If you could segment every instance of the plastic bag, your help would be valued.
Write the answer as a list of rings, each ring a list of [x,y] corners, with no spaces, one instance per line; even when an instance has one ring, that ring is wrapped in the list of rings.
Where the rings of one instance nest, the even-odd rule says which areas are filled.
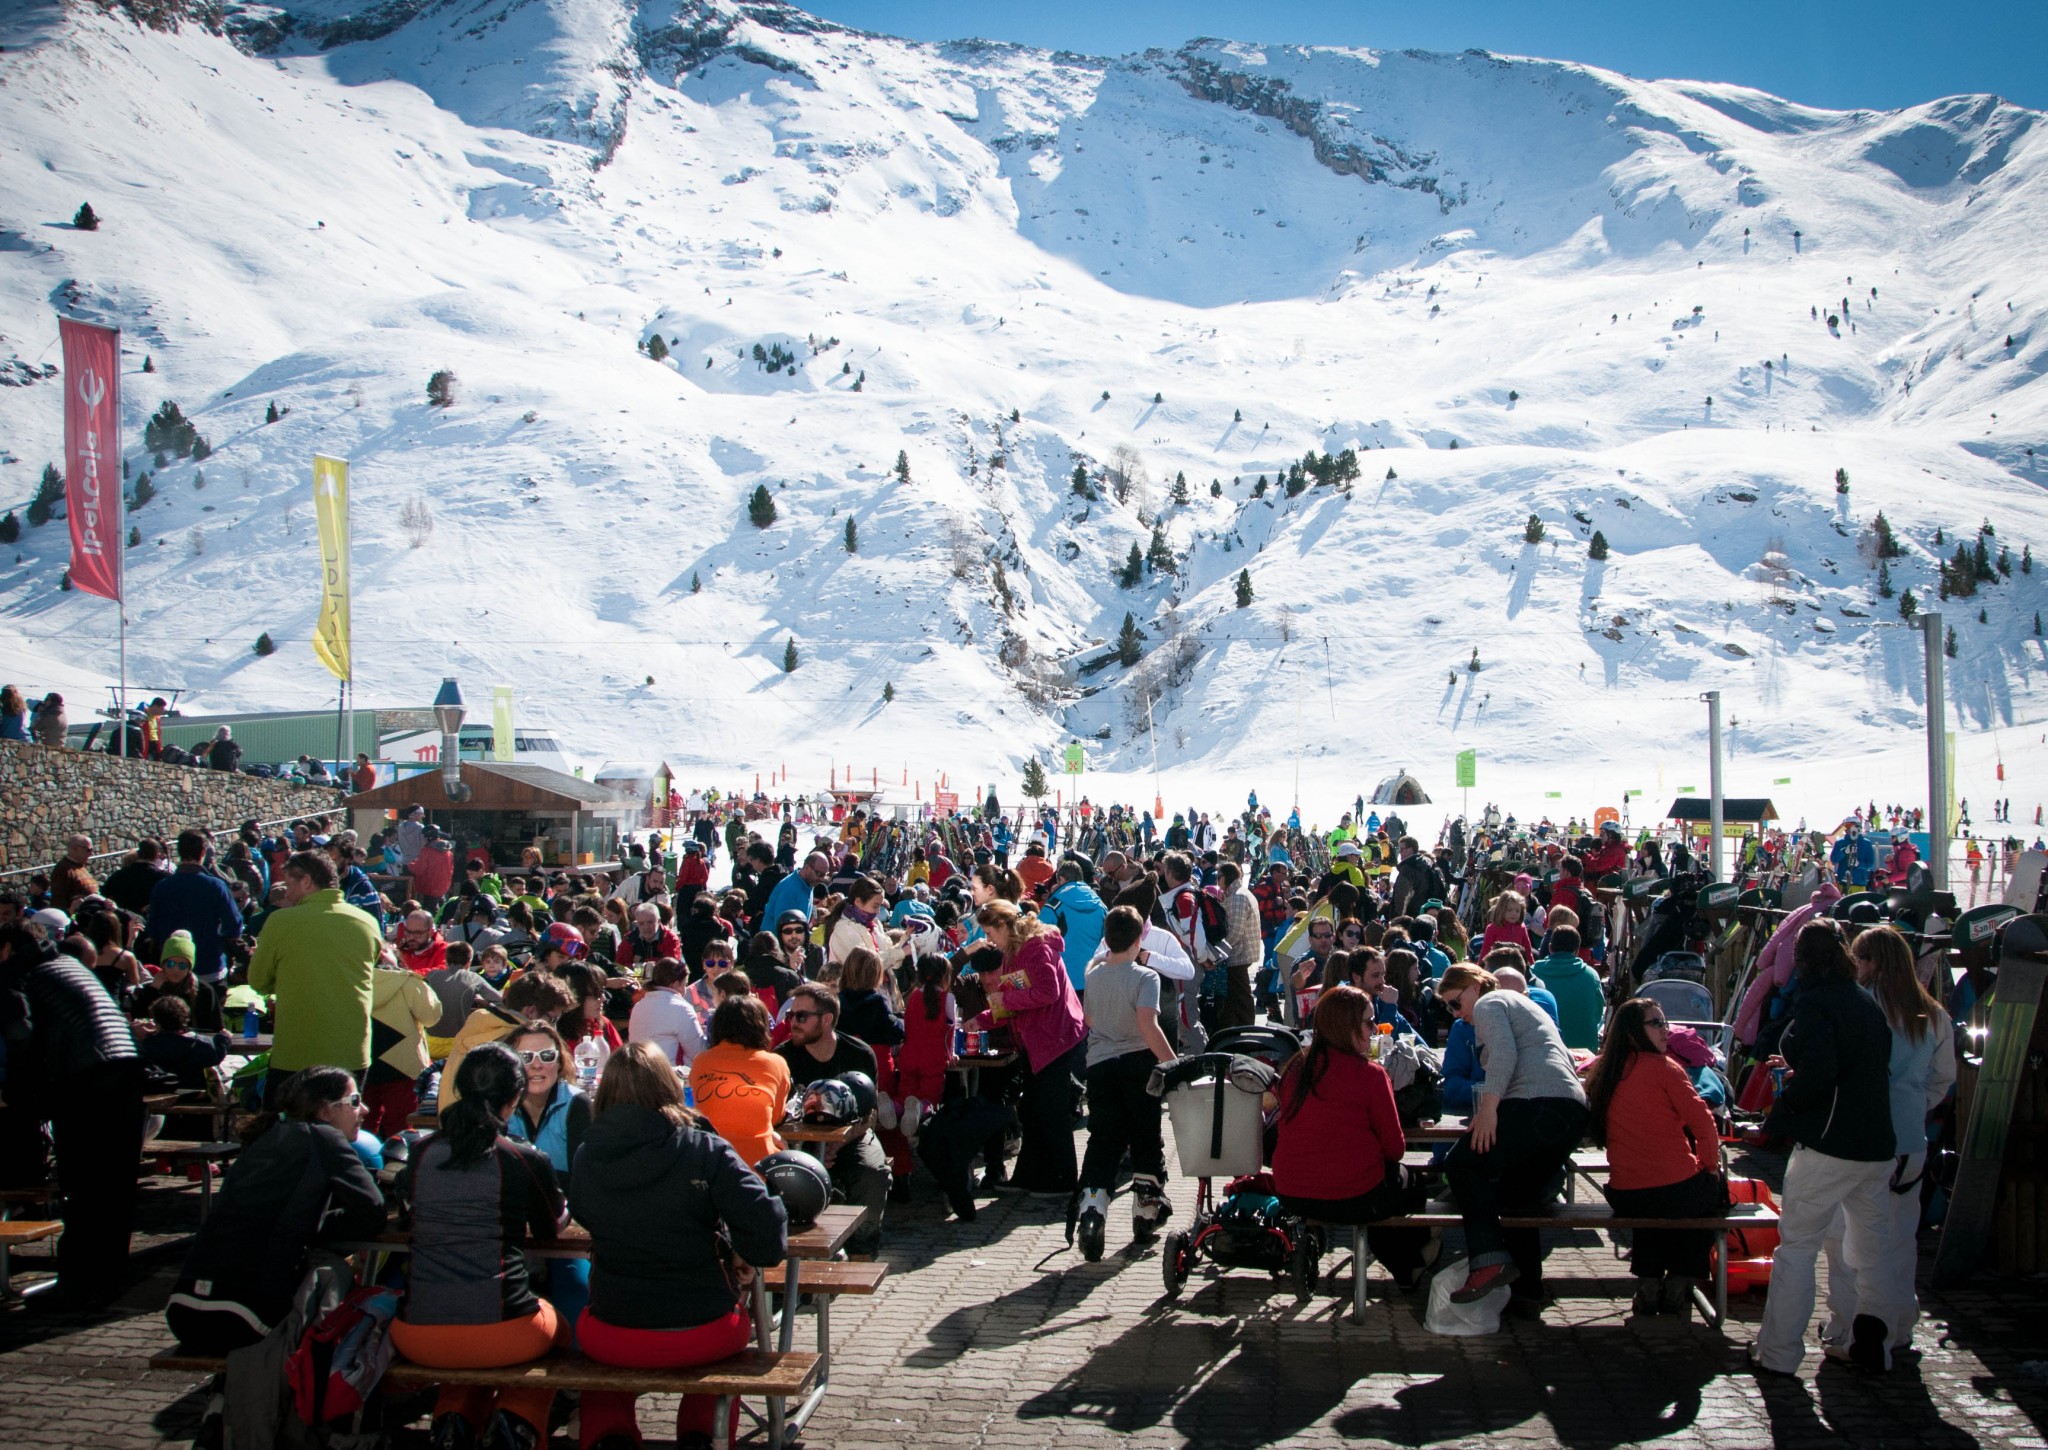
[[[1443,1336],[1468,1337],[1493,1334],[1500,1330],[1502,1316],[1512,1292],[1509,1284],[1503,1283],[1477,1301],[1461,1304],[1452,1301],[1451,1295],[1463,1285],[1469,1273],[1468,1261],[1460,1259],[1439,1267],[1432,1278],[1424,1327],[1430,1332]]]

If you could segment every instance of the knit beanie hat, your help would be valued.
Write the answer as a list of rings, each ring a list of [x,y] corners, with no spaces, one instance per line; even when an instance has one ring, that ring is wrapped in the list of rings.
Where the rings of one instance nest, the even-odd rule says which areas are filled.
[[[196,945],[192,934],[187,930],[182,929],[172,933],[163,943],[160,953],[160,960],[181,960],[189,964],[196,962]]]

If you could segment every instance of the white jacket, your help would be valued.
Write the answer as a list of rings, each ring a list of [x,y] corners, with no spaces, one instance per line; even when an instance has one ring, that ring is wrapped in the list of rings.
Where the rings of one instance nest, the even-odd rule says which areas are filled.
[[[672,1062],[686,1066],[708,1045],[699,1016],[680,991],[670,987],[650,989],[631,1010],[627,1037],[630,1042],[652,1042],[668,1055]]]

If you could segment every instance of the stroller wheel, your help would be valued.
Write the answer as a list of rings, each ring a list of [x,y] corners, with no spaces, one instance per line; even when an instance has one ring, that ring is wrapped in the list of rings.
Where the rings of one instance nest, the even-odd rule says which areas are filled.
[[[1290,1265],[1297,1299],[1305,1301],[1313,1297],[1320,1274],[1320,1256],[1312,1231],[1303,1226],[1293,1242]]]
[[[1164,1287],[1169,1298],[1176,1297],[1188,1276],[1190,1268],[1191,1238],[1185,1231],[1177,1231],[1168,1235],[1164,1241],[1161,1259]]]

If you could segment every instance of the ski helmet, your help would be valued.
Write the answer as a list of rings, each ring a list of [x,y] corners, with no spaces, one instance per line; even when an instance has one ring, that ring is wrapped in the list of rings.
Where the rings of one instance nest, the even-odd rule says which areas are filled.
[[[794,1230],[809,1229],[830,1200],[830,1181],[820,1161],[806,1153],[785,1149],[765,1156],[756,1165],[756,1171],[784,1205],[789,1227]]]
[[[808,1125],[831,1127],[851,1126],[862,1117],[854,1091],[838,1078],[827,1078],[809,1085],[804,1094],[801,1119]]]
[[[875,1111],[877,1104],[877,1091],[873,1079],[866,1073],[856,1070],[841,1073],[838,1080],[853,1093],[860,1117],[864,1118]]]
[[[556,922],[547,929],[541,943],[543,954],[551,950],[559,951],[571,959],[581,959],[586,955],[587,945],[580,930],[568,922]]]

